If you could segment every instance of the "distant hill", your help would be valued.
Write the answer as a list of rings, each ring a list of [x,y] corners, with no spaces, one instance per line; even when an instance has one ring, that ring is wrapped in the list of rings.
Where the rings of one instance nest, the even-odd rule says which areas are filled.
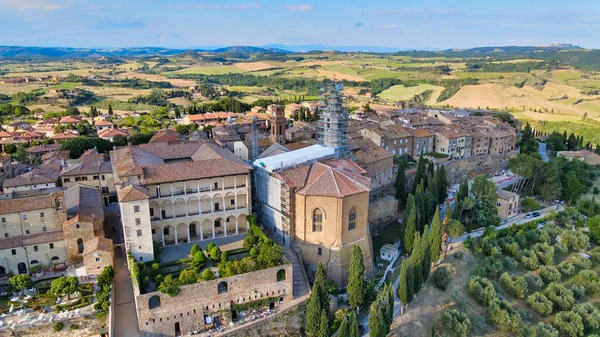
[[[226,47],[210,50],[213,52],[218,53],[228,53],[232,52],[245,54],[268,53],[274,53],[283,54],[290,53],[290,51],[274,47],[270,47],[266,46],[265,47],[245,46],[230,46]]]
[[[0,58],[30,59],[31,58],[80,58],[105,56],[120,57],[131,57],[157,55],[173,55],[181,53],[186,50],[183,50],[154,47],[126,48],[116,48],[112,49],[106,48],[79,48],[57,47],[35,47],[13,46],[0,46]]]

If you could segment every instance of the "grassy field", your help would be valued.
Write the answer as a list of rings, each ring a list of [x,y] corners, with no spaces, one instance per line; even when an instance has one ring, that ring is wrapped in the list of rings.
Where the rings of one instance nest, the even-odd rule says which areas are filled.
[[[445,88],[426,84],[416,86],[412,87],[406,87],[402,85],[397,85],[390,88],[382,92],[377,96],[385,100],[396,101],[409,100],[416,95],[420,94],[427,90],[433,90],[436,95],[432,94],[432,98],[437,98],[441,92]]]
[[[174,72],[180,74],[196,74],[215,75],[233,73],[241,73],[246,71],[234,66],[216,65],[211,65],[209,66],[196,66]],[[166,73],[162,75],[167,75],[170,73]]]

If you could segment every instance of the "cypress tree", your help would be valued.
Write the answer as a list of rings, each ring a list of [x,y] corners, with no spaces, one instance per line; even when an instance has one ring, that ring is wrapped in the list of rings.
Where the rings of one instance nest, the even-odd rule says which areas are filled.
[[[408,274],[411,273],[408,260],[404,259],[406,260],[402,261],[401,268],[399,284],[397,289],[397,293],[400,300],[405,307],[408,303]]]
[[[113,112],[112,105],[109,104],[108,109],[108,115],[113,115]]]
[[[405,224],[405,232],[404,236],[405,248],[406,253],[410,254],[413,248],[414,238],[416,231],[416,211],[413,207],[409,212],[407,220]]]
[[[595,212],[596,204],[595,197],[594,195],[589,203],[588,211],[587,212],[587,216],[590,218],[594,216],[595,216]]]
[[[322,311],[321,306],[320,294],[315,289],[313,284],[313,291],[310,296],[308,300],[306,312],[306,319],[305,330],[308,336],[317,337],[320,326],[320,315]]]
[[[414,277],[413,266],[410,260],[411,259],[407,259],[403,261],[403,265],[406,261],[407,271],[407,304],[411,302],[414,297]]]
[[[357,320],[356,313],[353,311],[350,315],[350,325],[349,329],[350,333],[349,336],[352,337],[360,337]]]
[[[315,280],[312,291],[315,292],[319,292],[319,297],[320,303],[319,310],[324,309],[329,316],[330,312],[329,299],[329,295],[326,283],[327,277],[323,266],[320,262],[317,267],[317,271],[315,276]]]
[[[414,237],[413,251],[410,257],[412,270],[414,279],[413,290],[416,295],[420,289],[423,282],[422,266],[423,258],[423,251],[421,247],[421,237],[418,231]]]
[[[369,322],[369,327],[370,331],[369,335],[373,337],[385,337],[386,333],[384,316],[380,306],[376,302],[371,305],[370,311]]]
[[[448,183],[447,178],[447,174],[444,165],[439,165],[437,171],[436,169],[437,175],[437,183],[439,191],[438,197],[439,195],[438,204],[439,204],[443,203],[447,196]]]
[[[423,259],[422,263],[423,283],[427,280],[430,272],[432,258],[431,260],[430,239],[430,226],[427,226],[424,231],[423,235],[421,239],[421,247]]]
[[[427,210],[424,189],[424,187],[422,183],[417,186],[415,194],[415,198],[416,214],[417,214],[416,221],[416,229],[418,233],[422,232],[424,225],[427,221]]]
[[[398,168],[398,171],[395,183],[396,195],[396,199],[398,200],[399,206],[401,205],[405,205],[407,196],[406,193],[406,178],[404,168],[405,170],[405,166],[403,161],[400,161]]]
[[[443,223],[444,227],[448,222],[448,221],[452,219],[452,214],[451,216],[452,210],[451,205],[449,200],[446,200],[445,207],[445,215]]]
[[[366,282],[364,277],[365,269],[363,259],[363,255],[361,249],[358,245],[354,245],[352,253],[349,273],[350,273],[348,281],[347,291],[349,304],[351,308],[357,309],[365,303],[366,287]]]
[[[440,200],[439,175],[439,170],[435,170],[429,184],[428,189],[431,189],[431,193],[433,196],[432,204],[436,205],[440,203],[439,198]]]
[[[442,236],[442,223],[440,217],[439,205],[436,210],[433,218],[431,224],[430,243],[431,259],[436,265],[439,260],[441,252]]]
[[[417,169],[413,182],[413,186],[412,190],[414,194],[415,193],[418,185],[425,179],[425,163],[422,154],[419,158],[417,165]]]
[[[392,284],[388,282],[384,287],[385,300],[387,301],[387,307],[388,309],[386,313],[387,331],[389,334],[389,329],[393,321],[394,301],[394,295],[393,286]]]
[[[320,337],[329,337],[329,321],[328,316],[325,310],[321,310],[319,330],[317,336]]]
[[[344,316],[342,320],[338,332],[339,330],[338,335],[340,337],[349,337],[350,333],[350,324],[348,320],[348,316]]]

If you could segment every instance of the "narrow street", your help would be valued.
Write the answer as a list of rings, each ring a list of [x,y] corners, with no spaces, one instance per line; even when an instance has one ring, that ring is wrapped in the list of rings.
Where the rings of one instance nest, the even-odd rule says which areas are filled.
[[[132,284],[126,264],[126,259],[120,248],[115,248],[115,265],[114,298],[112,299],[114,302],[114,321],[116,336],[136,337],[140,336],[138,327]]]

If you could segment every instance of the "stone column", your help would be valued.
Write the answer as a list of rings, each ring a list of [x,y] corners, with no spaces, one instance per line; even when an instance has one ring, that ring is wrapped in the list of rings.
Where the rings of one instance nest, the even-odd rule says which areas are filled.
[[[164,228],[159,229],[161,230],[162,246],[165,247],[165,241],[164,232]]]
[[[174,232],[175,236],[175,245],[179,244],[178,243],[178,240],[177,227],[175,227],[175,234]]]
[[[203,228],[202,224],[199,225],[200,229],[200,239],[201,241],[204,240],[203,235]]]
[[[173,218],[177,217],[176,216],[176,214],[175,209],[176,211],[175,207],[175,203],[173,203]]]
[[[234,176],[234,188],[237,188],[237,176]]]
[[[224,190],[225,189],[224,184],[224,177],[222,177],[221,180],[221,189]]]
[[[224,237],[228,236],[227,235],[227,217],[224,222]]]
[[[171,182],[170,186],[171,192],[171,196],[175,195],[173,193],[173,185]]]
[[[215,224],[213,219],[212,226],[212,236],[214,240],[215,237]]]
[[[184,180],[183,185],[183,193],[187,195],[186,183]]]
[[[238,218],[235,218],[236,225],[235,229],[236,227],[236,235],[239,234],[238,227]]]
[[[191,242],[190,229],[191,223],[187,228],[187,239],[188,243]]]

